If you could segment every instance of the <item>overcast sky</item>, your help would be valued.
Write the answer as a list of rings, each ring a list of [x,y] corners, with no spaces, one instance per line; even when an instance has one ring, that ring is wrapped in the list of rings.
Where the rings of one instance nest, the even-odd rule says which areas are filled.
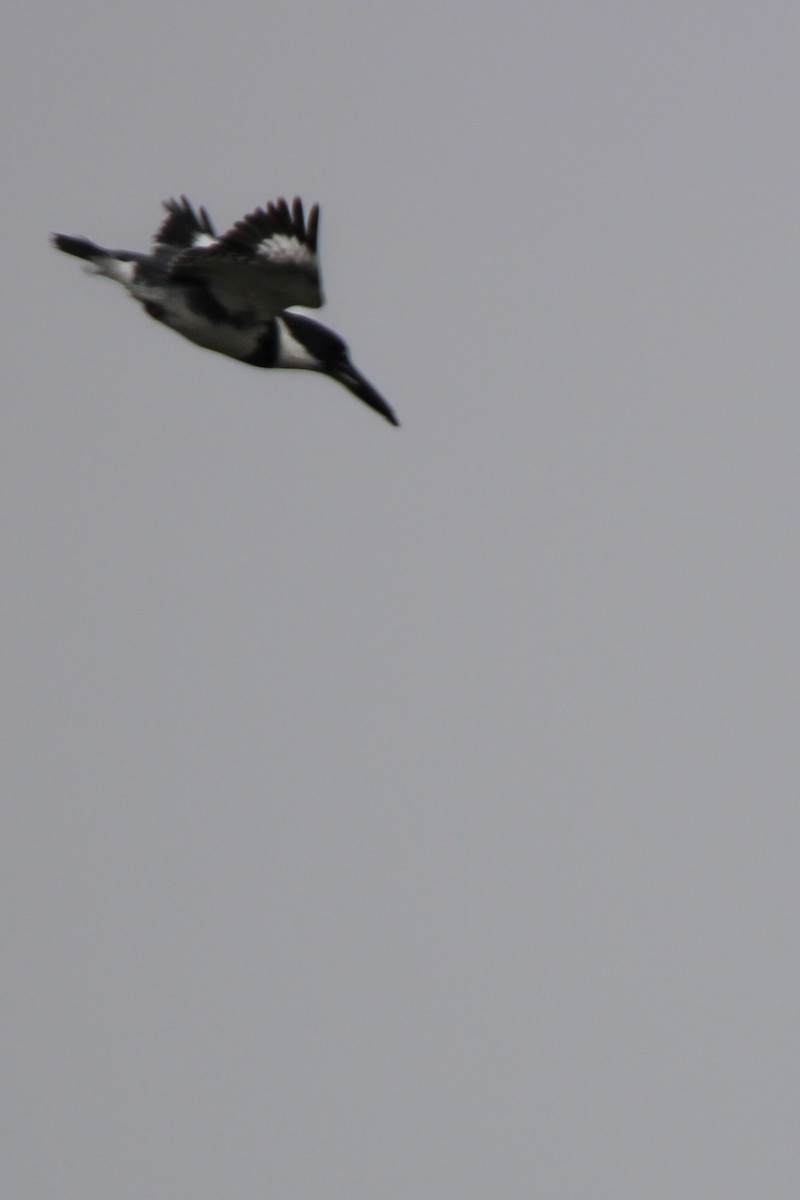
[[[797,3],[599,2],[215,4],[210,1],[7,5],[0,77],[4,192],[2,440],[5,736],[2,924],[6,937],[1,1193],[17,1200],[788,1200],[800,1196],[800,660],[799,38]],[[129,249],[147,248],[166,197],[185,192],[223,228],[264,200],[297,194],[322,204],[321,247],[327,321],[404,422],[396,431],[325,377],[253,369],[199,349],[150,321],[124,293],[49,247],[53,229]]]

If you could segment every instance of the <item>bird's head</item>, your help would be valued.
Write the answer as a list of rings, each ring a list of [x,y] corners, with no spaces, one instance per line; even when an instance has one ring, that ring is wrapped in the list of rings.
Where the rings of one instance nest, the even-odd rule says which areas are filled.
[[[379,393],[352,364],[346,344],[338,335],[316,321],[294,312],[284,311],[277,320],[279,337],[276,366],[313,370],[327,374],[345,387],[361,400],[395,426],[399,425],[396,415]]]

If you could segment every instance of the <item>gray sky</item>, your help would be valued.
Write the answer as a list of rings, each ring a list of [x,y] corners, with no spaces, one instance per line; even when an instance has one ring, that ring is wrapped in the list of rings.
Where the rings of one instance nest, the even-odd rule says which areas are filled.
[[[798,847],[800,842],[798,260],[800,150],[796,3],[354,4],[77,3],[7,5],[1,77],[5,191],[3,437],[5,763],[2,908],[6,945],[1,1193],[18,1200],[636,1200],[792,1198],[800,1194]],[[326,320],[404,421],[395,431],[329,380],[301,373],[260,372],[203,351],[151,323],[126,296],[47,246],[50,230],[86,235],[116,248],[146,249],[166,197],[184,191],[223,225],[282,193],[321,201]]]

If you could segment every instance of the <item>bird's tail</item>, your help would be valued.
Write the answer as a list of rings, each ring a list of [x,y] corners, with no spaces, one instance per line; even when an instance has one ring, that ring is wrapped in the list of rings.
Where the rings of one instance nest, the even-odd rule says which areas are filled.
[[[123,251],[111,251],[95,244],[88,239],[53,233],[52,238],[53,245],[63,252],[85,261],[88,272],[105,276],[130,288],[135,275],[137,262],[142,256]]]
[[[93,262],[108,256],[108,251],[83,238],[78,238],[60,234],[54,234],[52,238],[53,243],[59,250],[79,258]]]

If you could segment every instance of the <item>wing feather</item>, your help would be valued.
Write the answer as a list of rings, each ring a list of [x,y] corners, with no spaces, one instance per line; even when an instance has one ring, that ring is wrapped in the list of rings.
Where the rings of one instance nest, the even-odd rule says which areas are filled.
[[[172,199],[164,202],[163,206],[168,214],[154,237],[155,249],[185,249],[197,245],[208,244],[210,240],[216,241],[217,237],[213,224],[206,209],[202,207],[196,212],[186,196],[181,196],[180,200]]]
[[[190,243],[171,263],[170,273],[176,281],[202,282],[229,312],[251,314],[258,318],[269,319],[293,304],[319,308],[323,304],[318,254],[319,206],[313,205],[306,221],[302,200],[295,198],[291,206],[282,198],[246,215],[222,236],[207,244]]]

